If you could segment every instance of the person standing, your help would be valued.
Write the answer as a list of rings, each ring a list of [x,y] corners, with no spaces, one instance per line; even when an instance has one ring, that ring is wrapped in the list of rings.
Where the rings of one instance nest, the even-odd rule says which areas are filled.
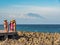
[[[15,33],[16,31],[16,22],[17,21],[13,20],[14,30]]]
[[[13,21],[11,19],[10,24],[10,32],[13,32],[14,28],[13,30],[14,24],[13,26]]]
[[[4,31],[7,32],[8,32],[8,24],[7,20],[4,20]]]
[[[11,20],[10,23],[10,32],[15,32],[16,30],[16,21],[15,20]]]

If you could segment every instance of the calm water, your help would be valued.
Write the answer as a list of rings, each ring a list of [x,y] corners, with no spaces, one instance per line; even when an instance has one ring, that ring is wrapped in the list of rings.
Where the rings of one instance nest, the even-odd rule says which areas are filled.
[[[29,31],[32,32],[30,31],[37,32],[60,32],[60,25],[17,25],[16,28],[18,31]],[[2,24],[1,26],[0,24],[0,30],[3,30],[4,29]]]

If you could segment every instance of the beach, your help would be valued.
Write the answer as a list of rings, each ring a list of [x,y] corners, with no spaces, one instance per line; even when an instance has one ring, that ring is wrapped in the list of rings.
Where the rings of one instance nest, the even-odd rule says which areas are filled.
[[[0,40],[0,45],[60,45],[60,33],[54,32],[56,33],[51,33],[47,32],[43,33],[45,32],[23,32],[25,31],[21,32],[23,31],[18,31],[17,33],[19,37],[16,38],[18,39],[10,39]]]

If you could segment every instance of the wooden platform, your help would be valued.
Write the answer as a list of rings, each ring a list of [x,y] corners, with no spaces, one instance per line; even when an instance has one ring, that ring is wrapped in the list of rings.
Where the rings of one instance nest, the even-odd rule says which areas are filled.
[[[4,30],[0,30],[0,38],[5,38],[5,39],[9,37],[15,38],[15,35],[18,33],[16,32],[12,32],[8,31],[10,32],[5,32]]]

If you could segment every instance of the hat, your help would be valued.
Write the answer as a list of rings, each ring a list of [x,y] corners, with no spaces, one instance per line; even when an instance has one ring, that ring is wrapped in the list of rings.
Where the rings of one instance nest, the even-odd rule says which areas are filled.
[[[10,21],[15,22],[15,20],[13,19]]]

